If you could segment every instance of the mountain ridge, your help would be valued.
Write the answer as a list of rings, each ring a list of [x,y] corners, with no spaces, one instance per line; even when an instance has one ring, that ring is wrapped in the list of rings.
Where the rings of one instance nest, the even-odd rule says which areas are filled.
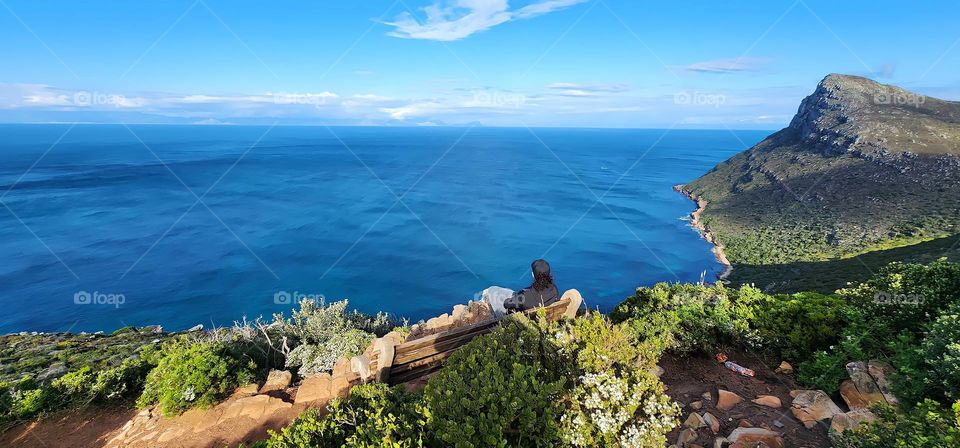
[[[823,79],[812,94],[803,100],[789,126],[711,169],[706,175],[678,188],[693,199],[706,201],[699,223],[721,245],[728,259],[735,264],[767,265],[849,258],[871,251],[911,245],[960,233],[960,103],[932,98],[856,76],[832,74]]]

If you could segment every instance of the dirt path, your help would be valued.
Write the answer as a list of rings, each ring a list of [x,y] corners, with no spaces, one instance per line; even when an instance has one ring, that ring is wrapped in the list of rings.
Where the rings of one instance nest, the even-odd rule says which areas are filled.
[[[0,446],[33,448],[74,447],[78,448],[95,447],[102,447],[109,439],[111,435],[137,414],[136,410],[124,408],[109,408],[105,409],[90,409],[79,412],[75,410],[61,412],[46,416],[36,421],[16,426],[0,433]]]
[[[702,406],[698,413],[708,412],[719,418],[720,429],[715,435],[710,428],[701,428],[694,443],[704,446],[713,446],[715,438],[728,435],[745,420],[744,426],[765,428],[779,433],[783,438],[787,448],[810,448],[830,446],[827,431],[828,422],[808,430],[790,411],[791,398],[790,391],[799,388],[791,376],[776,373],[755,355],[737,351],[726,352],[730,360],[755,371],[756,377],[742,376],[725,368],[722,364],[711,358],[694,356],[680,358],[668,355],[663,358],[660,365],[666,371],[661,378],[668,388],[667,394],[683,406],[681,420],[685,420],[700,402]],[[738,395],[744,399],[728,411],[717,409],[718,389],[725,389]],[[781,399],[782,406],[776,409],[750,402],[761,395],[770,395]],[[667,437],[670,442],[676,441],[682,428],[678,428]],[[710,401],[704,397],[709,392]]]

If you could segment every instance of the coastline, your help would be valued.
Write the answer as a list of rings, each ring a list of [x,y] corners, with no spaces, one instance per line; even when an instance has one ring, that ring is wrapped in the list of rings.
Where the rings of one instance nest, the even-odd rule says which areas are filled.
[[[718,242],[710,229],[701,222],[700,218],[702,214],[709,202],[702,198],[693,194],[692,191],[687,190],[683,184],[674,186],[674,190],[683,195],[697,204],[697,209],[690,214],[691,225],[696,228],[704,239],[713,245],[712,253],[714,253],[716,260],[724,266],[724,270],[716,276],[720,280],[724,280],[733,272],[733,266],[726,257],[722,243]]]

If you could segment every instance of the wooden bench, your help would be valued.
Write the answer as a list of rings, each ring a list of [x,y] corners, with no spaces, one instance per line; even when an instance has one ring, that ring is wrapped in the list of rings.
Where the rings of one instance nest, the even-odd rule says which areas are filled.
[[[374,351],[368,356],[357,356],[351,359],[351,370],[359,376],[362,382],[376,381],[391,384],[399,384],[414,380],[442,368],[442,363],[458,349],[475,338],[494,330],[506,316],[496,319],[492,319],[474,324],[456,328],[421,338],[397,344],[385,338],[379,338],[374,341]],[[559,301],[543,309],[550,320],[575,317],[583,302],[581,295],[577,290],[572,289],[565,292]],[[523,311],[528,315],[536,314],[540,308]]]

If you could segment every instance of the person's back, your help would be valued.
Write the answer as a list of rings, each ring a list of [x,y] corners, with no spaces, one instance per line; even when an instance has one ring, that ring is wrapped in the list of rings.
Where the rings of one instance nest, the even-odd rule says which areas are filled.
[[[531,266],[534,280],[530,286],[519,291],[504,302],[504,307],[510,311],[521,311],[543,306],[548,306],[558,301],[560,296],[552,276],[549,265],[545,260],[539,259],[533,262]]]

